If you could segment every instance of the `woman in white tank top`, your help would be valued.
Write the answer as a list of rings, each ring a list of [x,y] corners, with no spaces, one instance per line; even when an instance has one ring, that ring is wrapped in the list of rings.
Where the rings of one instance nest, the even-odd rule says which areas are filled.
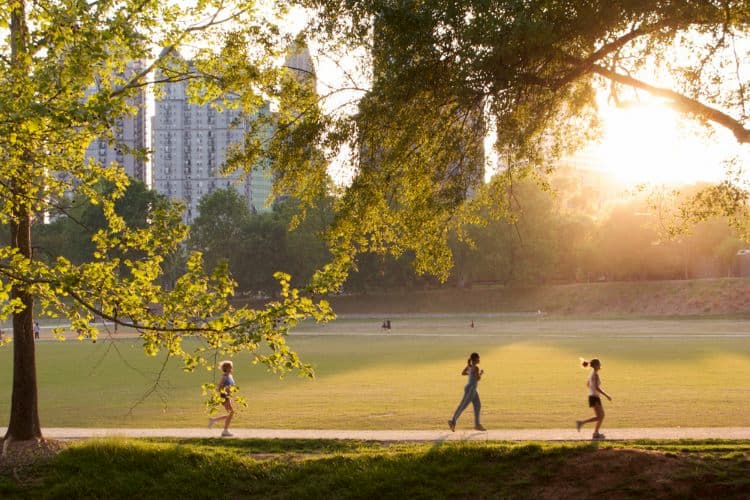
[[[220,366],[223,373],[218,388],[219,394],[222,404],[227,412],[227,414],[221,416],[208,418],[208,429],[212,428],[217,422],[224,421],[224,426],[221,437],[232,437],[233,435],[229,430],[229,426],[235,413],[232,402],[232,393],[236,390],[235,383],[233,376],[233,364],[231,360],[221,361]]]
[[[601,381],[598,373],[601,368],[601,361],[595,358],[590,361],[582,360],[582,366],[585,367],[591,366],[592,370],[587,383],[589,391],[588,401],[589,407],[594,408],[595,416],[585,420],[576,420],[576,425],[578,432],[584,424],[591,422],[596,422],[595,428],[592,439],[602,439],[606,437],[599,432],[603,420],[605,415],[601,401],[600,394],[605,396],[610,402],[612,399],[601,387]]]

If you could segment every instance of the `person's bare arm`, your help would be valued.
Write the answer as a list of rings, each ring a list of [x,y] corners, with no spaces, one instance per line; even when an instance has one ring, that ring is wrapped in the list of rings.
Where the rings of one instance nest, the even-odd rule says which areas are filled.
[[[597,374],[596,381],[596,392],[597,392],[603,395],[610,401],[613,399],[601,388],[600,381],[600,380]]]
[[[461,374],[465,376],[466,375],[468,375],[469,365],[467,365],[463,370]]]
[[[612,398],[606,393],[600,388],[602,387],[597,387],[597,392],[601,393],[603,395],[610,401],[612,401]]]
[[[483,370],[480,370],[478,366],[473,366],[472,369],[473,371],[477,381],[478,381],[481,379],[483,372]]]

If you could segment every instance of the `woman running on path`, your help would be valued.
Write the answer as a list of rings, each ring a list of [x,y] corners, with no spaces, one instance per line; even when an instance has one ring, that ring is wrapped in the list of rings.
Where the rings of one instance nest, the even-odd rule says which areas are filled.
[[[592,370],[587,383],[589,390],[588,403],[590,408],[594,408],[595,416],[585,420],[576,420],[576,427],[579,432],[583,425],[590,422],[596,422],[595,428],[592,439],[605,439],[604,434],[599,433],[600,428],[605,414],[599,394],[603,395],[610,401],[613,399],[601,389],[601,381],[598,372],[601,368],[601,361],[595,358],[590,361],[581,360],[584,368],[591,366]]]
[[[475,429],[481,431],[487,430],[480,424],[480,415],[481,403],[477,389],[477,385],[484,371],[479,369],[478,365],[480,361],[480,357],[478,353],[472,353],[467,361],[467,366],[462,370],[462,375],[468,375],[468,381],[465,387],[464,395],[455,412],[452,419],[448,421],[449,429],[455,432],[456,422],[469,403],[472,403],[474,412]]]
[[[223,405],[227,412],[227,415],[207,419],[209,430],[217,422],[224,420],[224,428],[221,435],[223,437],[230,437],[234,435],[228,429],[234,414],[234,411],[231,398],[232,390],[235,384],[232,373],[233,369],[233,362],[227,360],[220,363],[223,374],[218,387],[219,392]]]

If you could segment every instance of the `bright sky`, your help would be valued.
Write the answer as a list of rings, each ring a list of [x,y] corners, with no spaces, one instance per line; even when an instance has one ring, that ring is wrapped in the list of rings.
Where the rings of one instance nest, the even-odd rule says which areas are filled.
[[[727,177],[727,167],[734,162],[733,168],[750,166],[745,164],[750,157],[748,147],[739,145],[733,135],[725,128],[711,124],[704,126],[672,109],[663,101],[643,92],[624,90],[621,96],[630,105],[619,108],[609,101],[606,93],[602,92],[599,98],[600,115],[604,131],[601,141],[582,152],[598,159],[600,168],[611,173],[626,185],[645,184],[688,184],[700,181],[717,182]],[[697,46],[710,47],[715,43],[710,36],[689,32],[673,42],[668,63],[646,65],[635,77],[663,88],[675,88],[673,76],[663,68],[663,64],[670,65],[678,69],[683,65],[696,66],[703,52]],[[730,47],[721,48],[717,53],[718,57],[729,57],[748,52],[750,41],[747,37],[732,36]],[[744,77],[743,67],[738,67],[722,81],[722,87],[735,87]]]
[[[640,103],[623,108],[619,108],[605,103],[600,108],[603,130],[603,136],[600,142],[585,149],[580,153],[599,163],[600,170],[610,172],[625,184],[687,184],[699,181],[718,181],[726,177],[725,162],[747,157],[747,147],[741,147],[731,133],[722,128],[714,127],[707,129],[681,115],[657,100],[644,97]]]

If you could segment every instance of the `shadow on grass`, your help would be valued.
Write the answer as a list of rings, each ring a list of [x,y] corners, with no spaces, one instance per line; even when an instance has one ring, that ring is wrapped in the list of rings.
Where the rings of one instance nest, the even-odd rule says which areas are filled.
[[[678,443],[673,445],[699,450],[693,453],[652,449],[658,445],[645,442],[642,447],[626,448],[605,444],[409,443],[382,444],[352,441],[202,440],[108,440],[78,443],[65,450],[52,462],[24,472],[27,478],[0,477],[0,496],[64,498],[441,498],[493,497],[578,498],[604,494],[609,498],[643,497],[662,498],[693,496],[740,496],[750,489],[750,466],[747,443],[729,451],[726,443],[719,444],[716,452],[710,443],[697,446]]]
[[[355,440],[297,439],[230,439],[222,438],[180,439],[172,439],[154,438],[142,440],[146,442],[158,444],[171,443],[179,446],[192,447],[221,448],[238,452],[278,454],[285,453],[310,453],[314,454],[355,452],[372,447],[381,448],[381,443]]]

